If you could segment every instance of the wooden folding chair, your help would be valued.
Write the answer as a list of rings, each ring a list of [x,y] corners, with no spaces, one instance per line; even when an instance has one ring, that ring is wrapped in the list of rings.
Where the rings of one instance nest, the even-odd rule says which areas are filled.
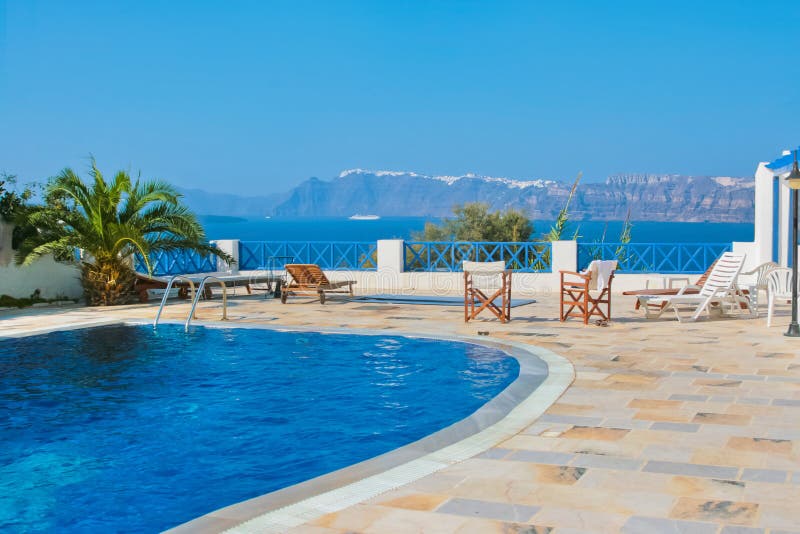
[[[465,322],[475,318],[484,310],[489,310],[503,323],[511,321],[511,271],[506,269],[504,261],[492,262],[477,262],[463,261],[464,279],[464,316]],[[476,279],[483,281],[490,281],[499,282],[499,287],[490,295],[486,292],[493,289],[480,289],[476,283]],[[495,304],[496,299],[500,299],[500,305]]]
[[[569,317],[577,317],[583,319],[584,324],[588,324],[590,317],[597,316],[603,321],[609,321],[611,317],[611,286],[617,264],[615,260],[594,260],[584,272],[560,271],[561,288],[560,307],[560,321],[564,321]],[[600,292],[595,296],[591,294],[592,290]],[[606,275],[598,273],[608,273]]]

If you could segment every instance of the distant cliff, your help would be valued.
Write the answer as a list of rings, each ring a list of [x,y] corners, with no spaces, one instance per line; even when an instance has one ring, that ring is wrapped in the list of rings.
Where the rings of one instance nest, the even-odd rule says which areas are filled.
[[[386,216],[425,216],[438,217],[451,215],[453,205],[477,201],[488,203],[492,209],[518,208],[534,219],[555,219],[568,194],[571,183],[548,180],[517,180],[470,175],[458,176],[429,176],[407,172],[379,171],[374,172],[357,169],[343,172],[338,178],[328,181],[312,178],[299,185],[272,206],[261,206],[275,216],[348,216],[358,212]],[[574,220],[623,220],[630,209],[632,220],[708,222],[748,222],[754,219],[754,192],[752,179],[728,177],[698,177],[674,175],[622,175],[609,177],[604,183],[581,183],[569,209]]]
[[[289,193],[268,194],[261,196],[256,195],[250,196],[243,196],[227,193],[214,193],[198,189],[179,188],[183,202],[197,214],[236,217],[255,217],[262,218],[271,214],[276,206],[287,198]]]

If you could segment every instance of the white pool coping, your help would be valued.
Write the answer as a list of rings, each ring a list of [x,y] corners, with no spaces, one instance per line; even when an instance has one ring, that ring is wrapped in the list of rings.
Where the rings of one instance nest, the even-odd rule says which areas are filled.
[[[329,513],[336,512],[413,482],[447,467],[482,453],[521,432],[546,411],[564,392],[574,379],[574,368],[568,360],[546,349],[521,343],[482,336],[440,335],[412,331],[332,328],[312,328],[251,324],[233,326],[229,323],[195,323],[204,326],[228,328],[263,328],[284,331],[303,331],[342,334],[397,336],[462,342],[486,346],[503,350],[520,362],[520,376],[492,400],[470,416],[417,442],[409,444],[372,459],[299,484],[217,510],[168,531],[173,534],[205,532],[223,532],[235,534],[254,533],[282,533],[289,529],[314,520]],[[416,445],[433,437],[446,441],[448,430],[459,425],[473,427],[474,433],[455,442],[396,465],[320,493],[320,487],[331,483],[331,478],[347,479],[349,474],[365,464],[392,463],[392,456],[413,454]],[[487,407],[520,386],[527,360],[539,360],[547,366],[547,376],[535,389],[517,402],[498,420],[484,425]],[[242,521],[242,512],[253,514],[257,508],[269,507],[287,492],[294,492],[295,502],[272,509],[265,508],[262,513]]]
[[[196,326],[219,328],[252,329],[339,334],[394,336],[463,342],[502,350],[519,361],[521,374],[504,390],[468,417],[417,441],[376,457],[292,486],[216,510],[167,531],[174,534],[212,532],[243,533],[281,533],[330,513],[339,511],[415,481],[483,452],[521,432],[545,412],[564,392],[574,379],[574,368],[568,360],[546,349],[521,343],[482,336],[442,335],[400,330],[378,330],[335,328],[309,328],[251,323],[211,322],[195,322]],[[0,335],[0,339],[45,334],[49,332],[119,324],[151,324],[146,321],[117,319],[72,322],[50,327],[19,330]],[[541,361],[547,366],[547,375],[541,383],[536,380],[537,366]],[[171,320],[161,324],[177,324]]]

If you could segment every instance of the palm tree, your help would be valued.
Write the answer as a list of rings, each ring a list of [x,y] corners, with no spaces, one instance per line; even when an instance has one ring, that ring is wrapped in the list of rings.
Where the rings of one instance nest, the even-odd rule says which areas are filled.
[[[81,263],[81,279],[87,303],[91,305],[110,305],[128,302],[135,279],[135,273],[132,267],[132,256],[137,253],[143,257],[149,273],[153,271],[149,261],[150,253],[181,249],[216,255],[230,261],[231,257],[206,242],[204,230],[192,212],[178,201],[180,196],[172,186],[162,181],[133,181],[126,171],[118,171],[111,182],[106,181],[92,158],[90,172],[94,182],[88,186],[72,169],[66,168],[47,185],[44,205],[33,210],[28,217],[28,223],[36,228],[35,234],[26,239],[19,248],[17,258],[18,263],[29,264],[44,255],[52,254],[58,259],[74,258],[76,249],[82,249],[85,255]]]

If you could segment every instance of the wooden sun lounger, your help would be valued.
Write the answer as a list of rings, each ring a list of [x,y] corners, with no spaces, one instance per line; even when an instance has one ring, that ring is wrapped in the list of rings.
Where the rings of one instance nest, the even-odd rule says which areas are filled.
[[[335,293],[346,294],[353,296],[353,285],[357,282],[348,280],[349,281],[330,282],[325,275],[319,266],[315,264],[286,264],[285,268],[289,275],[290,279],[281,289],[281,302],[286,303],[287,299],[290,294],[299,294],[316,295],[320,298],[320,303],[324,305],[326,298],[326,293]]]

